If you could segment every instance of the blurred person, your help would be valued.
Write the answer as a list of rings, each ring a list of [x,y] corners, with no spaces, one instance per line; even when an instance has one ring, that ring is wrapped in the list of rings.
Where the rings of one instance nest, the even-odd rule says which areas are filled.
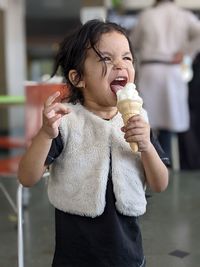
[[[200,53],[198,53],[198,54],[195,58],[192,65],[193,73],[193,77],[191,81],[189,83],[189,97],[190,119],[190,129],[187,131],[183,133],[179,133],[178,138],[179,136],[179,141],[180,161],[181,169],[190,169],[188,170],[200,169],[200,115],[199,117],[200,111],[200,57]]]
[[[93,267],[145,267],[145,262],[142,245],[142,239],[138,219],[146,210],[145,188],[147,184],[153,191],[160,192],[166,189],[168,182],[168,171],[165,165],[166,157],[156,141],[151,134],[145,111],[140,115],[131,117],[127,126],[123,128],[123,120],[116,107],[117,101],[116,90],[128,82],[134,82],[135,73],[134,60],[130,43],[126,31],[118,25],[113,23],[91,20],[64,39],[57,56],[55,73],[60,66],[70,90],[69,101],[65,103],[59,101],[59,92],[55,93],[48,98],[45,104],[43,114],[43,125],[36,136],[20,162],[18,178],[24,186],[32,186],[40,180],[45,169],[50,165],[50,177],[48,183],[48,190],[49,200],[55,208],[56,240],[53,267]],[[138,143],[139,153],[132,153],[129,143],[134,141]]]
[[[137,52],[139,69],[138,74],[138,89],[144,101],[145,107],[149,115],[150,124],[152,128],[158,130],[158,137],[161,145],[170,158],[171,156],[171,138],[173,133],[177,133],[184,132],[189,129],[190,123],[188,101],[188,80],[185,79],[185,74],[189,73],[190,79],[192,74],[186,71],[181,68],[184,57],[190,58],[194,57],[198,50],[200,50],[200,22],[196,16],[191,12],[176,6],[173,0],[157,0],[154,6],[143,11],[139,16],[137,24],[131,32],[130,38]]]

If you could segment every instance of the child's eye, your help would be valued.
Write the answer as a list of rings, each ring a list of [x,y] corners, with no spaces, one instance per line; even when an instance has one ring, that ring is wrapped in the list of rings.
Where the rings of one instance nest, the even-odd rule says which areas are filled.
[[[132,61],[134,60],[130,57],[126,56],[125,58],[124,56],[124,60]]]
[[[105,62],[110,62],[111,60],[111,58],[107,56],[106,57],[102,57],[102,60]]]

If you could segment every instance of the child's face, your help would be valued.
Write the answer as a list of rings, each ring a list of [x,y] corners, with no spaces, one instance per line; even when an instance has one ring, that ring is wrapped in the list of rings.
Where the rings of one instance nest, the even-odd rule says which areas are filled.
[[[116,94],[112,88],[112,83],[118,84],[124,86],[128,82],[134,82],[135,72],[133,65],[133,58],[130,50],[128,41],[124,35],[120,33],[116,32],[112,32],[103,34],[97,46],[97,48],[103,58],[103,62],[98,56],[93,49],[89,49],[86,60],[84,66],[84,73],[83,78],[84,84],[83,88],[84,100],[84,105],[89,108],[95,106],[102,110],[109,107],[115,107],[117,102]],[[103,72],[103,66],[104,68],[106,63],[107,72],[104,76]]]

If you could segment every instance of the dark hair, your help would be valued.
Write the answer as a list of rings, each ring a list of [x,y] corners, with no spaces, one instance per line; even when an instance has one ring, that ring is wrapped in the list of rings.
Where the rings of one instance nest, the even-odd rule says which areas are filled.
[[[55,75],[59,67],[61,68],[61,72],[69,89],[69,96],[68,101],[74,103],[79,102],[83,104],[84,100],[82,93],[80,89],[75,86],[78,84],[82,77],[84,69],[84,64],[87,54],[88,49],[92,48],[97,54],[101,58],[101,54],[100,54],[96,45],[100,39],[102,34],[111,32],[116,31],[124,35],[127,39],[129,43],[131,53],[133,53],[130,40],[129,40],[127,31],[119,25],[115,23],[109,22],[105,22],[98,20],[91,20],[86,23],[77,28],[77,29],[68,35],[61,43],[57,54],[55,60],[52,76]],[[69,79],[68,74],[71,69],[75,69],[77,72],[76,83],[74,86]],[[106,72],[106,64],[102,69],[104,76]]]

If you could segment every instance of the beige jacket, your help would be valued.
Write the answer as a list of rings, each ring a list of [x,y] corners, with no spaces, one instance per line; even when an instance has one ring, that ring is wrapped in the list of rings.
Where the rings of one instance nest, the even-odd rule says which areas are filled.
[[[105,207],[105,197],[108,177],[110,166],[110,156],[112,159],[112,174],[113,188],[116,200],[116,207],[119,212],[125,215],[138,216],[144,213],[146,209],[145,188],[145,179],[143,167],[141,162],[140,153],[133,154],[129,145],[124,139],[121,129],[123,122],[120,114],[118,114],[112,119],[108,121],[102,119],[87,110],[81,105],[68,105],[73,112],[63,117],[60,128],[61,133],[64,146],[62,153],[51,166],[48,187],[48,193],[50,201],[55,207],[69,213],[94,217],[102,214]],[[145,110],[142,115],[146,116]]]

